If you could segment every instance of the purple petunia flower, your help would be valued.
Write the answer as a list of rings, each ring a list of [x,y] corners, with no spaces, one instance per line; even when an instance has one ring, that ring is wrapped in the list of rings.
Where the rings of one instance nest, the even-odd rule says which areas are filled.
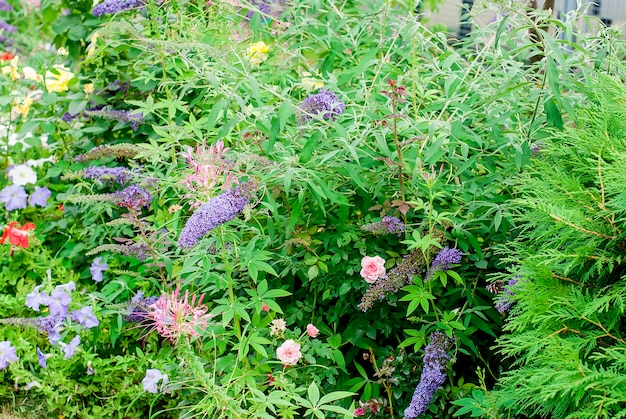
[[[101,274],[109,268],[107,263],[102,261],[102,257],[95,258],[90,267],[90,271],[93,281],[98,282],[102,282],[103,278]]]
[[[5,369],[8,365],[10,363],[17,361],[18,359],[15,348],[11,344],[9,341],[2,341],[0,344],[0,369]]]
[[[425,281],[428,281],[432,279],[435,273],[449,270],[452,264],[457,264],[461,262],[462,255],[461,251],[455,248],[451,249],[447,246],[438,253],[433,262],[430,268],[425,276]]]
[[[47,293],[42,293],[38,291],[43,287],[43,284],[35,287],[33,291],[26,296],[26,306],[34,310],[35,311],[39,311],[40,304],[41,305],[49,306],[48,305],[50,301],[50,298]]]
[[[63,316],[67,315],[68,311],[69,304],[71,303],[71,298],[66,292],[62,290],[57,288],[52,292],[50,296],[48,305],[50,312],[51,316]]]
[[[38,362],[41,367],[45,369],[46,367],[47,369],[47,355],[43,353],[39,347],[37,347],[36,350],[38,358]]]
[[[313,115],[321,117],[324,119],[330,119],[335,120],[337,116],[341,114],[345,111],[346,107],[345,103],[339,99],[335,93],[321,88],[318,93],[310,96],[303,100],[299,106],[297,116],[298,123],[301,124],[311,119]]]
[[[75,351],[80,343],[80,336],[78,335],[71,340],[69,344],[64,344],[66,343],[61,342],[62,350],[65,354],[64,358],[69,359],[73,357]]]
[[[3,202],[7,211],[12,211],[18,209],[23,209],[27,207],[27,194],[23,186],[17,185],[14,184],[6,187],[0,191],[0,202]]]
[[[70,313],[70,317],[72,321],[78,322],[80,324],[85,328],[90,328],[98,326],[99,322],[97,318],[93,312],[91,306],[85,306],[79,310],[75,310]]]
[[[235,218],[238,214],[242,212],[245,206],[249,201],[249,191],[252,187],[250,183],[243,183],[240,187],[228,190],[217,196],[199,207],[189,219],[180,235],[178,243],[179,247],[184,248],[190,248],[194,246],[210,231],[218,226]]]
[[[435,332],[430,335],[430,342],[425,349],[424,364],[420,380],[415,390],[409,406],[404,413],[407,419],[414,419],[424,413],[432,402],[435,392],[442,386],[446,379],[445,369],[445,365],[451,357],[448,352],[454,341],[441,332]]]
[[[74,281],[69,281],[68,283],[61,285],[56,286],[54,290],[58,290],[66,292],[68,294],[69,294],[73,291],[76,290],[76,285]]]
[[[162,381],[161,386],[164,386],[168,381],[168,377],[159,370],[157,369],[146,369],[146,375],[142,381],[142,385],[145,391],[151,393],[155,394],[159,392],[158,385],[159,381]]]
[[[35,189],[32,193],[28,199],[29,206],[34,206],[39,205],[37,206],[45,207],[49,198],[51,197],[51,192],[48,188],[44,187],[35,187]]]
[[[99,17],[103,15],[112,15],[116,13],[138,8],[144,6],[144,1],[140,0],[104,0],[93,8],[92,14],[96,17]]]

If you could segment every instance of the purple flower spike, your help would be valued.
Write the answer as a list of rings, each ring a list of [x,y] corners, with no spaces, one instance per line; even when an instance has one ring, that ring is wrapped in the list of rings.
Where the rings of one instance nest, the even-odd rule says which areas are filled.
[[[123,185],[131,178],[132,174],[130,170],[124,167],[91,166],[83,169],[83,176],[88,179],[94,180],[98,180],[103,183],[110,184],[116,183]]]
[[[67,315],[68,311],[69,304],[71,303],[71,297],[64,291],[60,289],[56,289],[51,293],[48,306],[50,311],[50,315],[55,316],[63,316]]]
[[[210,231],[218,226],[235,218],[238,214],[242,212],[245,206],[249,201],[249,191],[252,186],[248,183],[244,183],[240,187],[226,191],[200,206],[187,222],[179,238],[178,245],[182,248],[190,248],[194,246]]]
[[[453,248],[451,249],[447,246],[438,253],[425,277],[425,281],[428,281],[432,279],[435,273],[449,270],[452,265],[460,263],[462,258],[462,253],[460,250]]]
[[[51,197],[51,192],[48,188],[44,187],[35,187],[35,189],[30,196],[28,200],[29,206],[38,206],[45,207],[49,198]]]
[[[26,303],[25,305],[35,311],[39,311],[41,305],[48,306],[49,302],[50,302],[50,298],[47,293],[40,293],[39,291],[44,285],[37,285],[31,293],[27,294],[26,299]]]
[[[370,232],[375,235],[394,234],[398,234],[399,237],[406,229],[405,223],[397,217],[389,216],[385,216],[381,221],[368,224],[362,226],[361,230],[366,232]]]
[[[10,11],[14,10],[12,6],[5,0],[0,0],[0,11]]]
[[[2,341],[0,344],[0,369],[5,369],[8,365],[10,363],[17,361],[18,359],[15,348],[11,344],[9,341]]]
[[[102,282],[103,278],[102,273],[109,268],[107,263],[102,261],[102,257],[95,258],[90,267],[90,271],[93,281],[98,282]]]
[[[112,15],[116,13],[138,8],[144,6],[144,1],[140,0],[104,0],[93,8],[92,14],[96,17],[99,17],[105,15]]]
[[[513,305],[514,305],[518,302],[512,298],[515,294],[512,288],[518,283],[518,276],[509,280],[507,284],[504,288],[496,302],[495,307],[500,314],[504,314],[509,312]]]
[[[65,354],[64,358],[69,359],[73,357],[75,351],[80,343],[80,337],[77,335],[71,340],[69,344],[65,344],[61,342],[62,350]]]
[[[13,184],[4,188],[0,192],[0,202],[3,202],[7,211],[12,211],[18,209],[25,209],[27,206],[27,198],[28,196],[23,186]]]
[[[151,205],[152,197],[148,190],[137,185],[131,185],[121,190],[112,194],[120,207],[131,208],[138,210],[143,206],[148,207]]]
[[[98,326],[99,322],[97,318],[93,312],[91,306],[85,306],[79,310],[71,311],[70,316],[71,320],[77,322],[85,328],[90,328]]]
[[[310,96],[303,100],[298,109],[297,116],[298,123],[302,124],[311,119],[313,115],[321,117],[324,119],[330,119],[335,120],[337,116],[341,114],[345,111],[346,107],[345,103],[339,99],[335,93],[321,88],[318,93]]]
[[[407,419],[414,419],[418,417],[427,410],[433,399],[435,393],[444,383],[446,379],[445,369],[445,365],[451,357],[448,352],[454,341],[441,332],[433,332],[430,337],[430,343],[425,347],[424,365],[420,379],[409,406],[404,413]]]

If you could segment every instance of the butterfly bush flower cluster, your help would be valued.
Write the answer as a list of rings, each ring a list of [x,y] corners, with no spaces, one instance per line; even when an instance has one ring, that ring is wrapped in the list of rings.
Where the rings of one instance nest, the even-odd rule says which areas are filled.
[[[518,276],[509,280],[507,284],[504,288],[496,302],[495,307],[500,314],[504,314],[509,312],[513,305],[514,305],[518,302],[510,298],[515,295],[513,288],[518,282]]]
[[[120,143],[121,144],[107,145],[101,145],[94,148],[86,153],[75,156],[73,160],[76,162],[86,162],[100,159],[108,157],[112,157],[116,159],[130,159],[134,158],[142,151],[140,147],[134,144]]]
[[[346,107],[345,103],[339,99],[334,92],[324,89],[320,89],[320,91],[316,94],[311,95],[302,101],[297,110],[297,119],[299,124],[305,123],[314,116],[320,117],[324,119],[328,119],[335,120],[337,116],[341,114],[345,111]]]
[[[361,230],[365,232],[369,232],[375,235],[397,234],[399,236],[406,231],[406,226],[399,218],[392,216],[384,216],[381,221],[368,224],[362,226]]]
[[[145,320],[147,315],[150,311],[151,307],[159,301],[160,297],[153,296],[149,297],[144,297],[143,292],[139,291],[131,300],[127,308],[128,314],[126,317],[126,321],[130,322],[139,323]]]
[[[135,9],[143,7],[145,2],[142,0],[104,0],[96,5],[93,9],[92,14],[96,17],[100,17],[104,15],[112,15],[117,13]]]
[[[446,246],[437,255],[432,263],[432,264],[425,276],[425,281],[430,281],[437,272],[444,272],[450,269],[453,264],[457,264],[461,262],[462,256],[462,252],[455,248],[450,248]]]
[[[446,364],[451,358],[448,352],[454,343],[453,339],[440,332],[435,332],[430,335],[430,342],[425,349],[424,364],[420,380],[415,390],[411,401],[404,414],[407,419],[415,419],[425,412],[432,402],[435,392],[442,387],[446,379],[445,368]]]
[[[129,181],[132,176],[132,172],[128,168],[122,167],[91,166],[90,166],[82,170],[82,176],[87,179],[96,180],[109,185],[115,183],[122,185]]]
[[[85,111],[84,114],[88,116],[94,117],[126,123],[130,123],[133,131],[137,131],[139,126],[139,125],[143,123],[143,115],[141,112],[125,110],[106,110],[99,110]]]
[[[411,283],[413,275],[417,274],[423,270],[426,262],[420,250],[415,250],[404,257],[402,262],[388,272],[385,276],[378,279],[371,285],[363,296],[361,302],[358,307],[364,312],[372,308],[376,301],[381,300],[388,294],[395,294],[403,287]]]
[[[238,187],[226,191],[210,200],[206,203],[200,206],[189,219],[180,235],[178,242],[178,246],[182,248],[190,248],[196,245],[205,235],[218,226],[233,219],[242,212],[245,206],[249,203],[254,184],[251,182],[245,182]]]

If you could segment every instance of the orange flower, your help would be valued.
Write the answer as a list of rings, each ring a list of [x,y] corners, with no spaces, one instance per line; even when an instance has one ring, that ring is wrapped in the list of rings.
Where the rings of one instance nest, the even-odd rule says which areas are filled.
[[[3,61],[10,61],[16,56],[12,53],[7,51],[8,52],[4,52],[0,53],[0,60]]]
[[[28,248],[29,245],[28,240],[29,235],[28,230],[35,230],[35,224],[31,222],[27,223],[20,227],[18,222],[13,221],[9,225],[4,227],[4,233],[0,239],[0,243],[5,244],[7,237],[11,244],[24,248]]]

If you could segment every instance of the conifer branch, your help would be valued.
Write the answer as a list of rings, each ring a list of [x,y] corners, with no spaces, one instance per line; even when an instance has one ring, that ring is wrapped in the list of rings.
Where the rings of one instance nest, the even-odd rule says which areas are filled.
[[[626,345],[626,341],[618,337],[612,335],[600,322],[596,322],[584,316],[581,318],[595,325],[600,328],[604,333],[605,331],[605,335],[599,337],[599,338],[605,336],[609,337],[621,343]]]
[[[595,232],[576,225],[553,214],[550,214],[550,217],[559,222],[561,222],[579,231],[585,232],[585,233],[612,240],[613,239],[617,238],[617,236],[609,236],[602,233]]]

